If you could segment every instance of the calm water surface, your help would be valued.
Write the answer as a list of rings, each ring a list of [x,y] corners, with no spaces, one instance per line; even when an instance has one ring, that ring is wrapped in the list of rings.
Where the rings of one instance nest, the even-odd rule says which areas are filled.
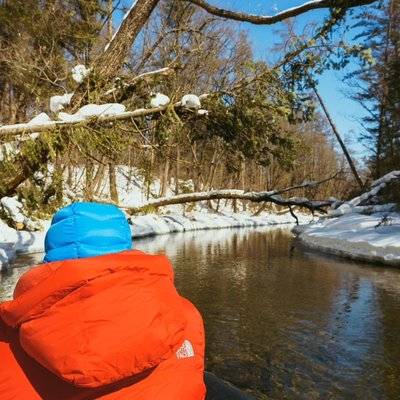
[[[160,236],[136,241],[134,247],[151,252],[166,253],[173,261],[176,273],[176,283],[181,293],[197,305],[204,317],[207,335],[207,369],[263,399],[400,399],[400,270],[345,261],[311,253],[298,246],[287,230],[252,229],[208,231]],[[37,256],[18,259],[14,266],[18,267],[2,277],[0,288],[0,298],[8,298],[19,275],[31,264],[41,259]]]

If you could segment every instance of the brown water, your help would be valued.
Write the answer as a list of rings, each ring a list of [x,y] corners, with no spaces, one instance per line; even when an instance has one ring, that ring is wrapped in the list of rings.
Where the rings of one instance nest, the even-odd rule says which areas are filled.
[[[167,253],[175,265],[176,283],[181,293],[193,301],[203,313],[207,334],[207,369],[261,398],[284,399],[400,399],[400,270],[349,262],[312,253],[298,246],[288,231],[259,229],[255,230],[236,230],[206,231],[162,236],[136,241],[135,247],[146,251]],[[7,297],[23,269],[17,268],[2,278],[0,296]],[[21,267],[33,261],[20,257],[15,265]]]

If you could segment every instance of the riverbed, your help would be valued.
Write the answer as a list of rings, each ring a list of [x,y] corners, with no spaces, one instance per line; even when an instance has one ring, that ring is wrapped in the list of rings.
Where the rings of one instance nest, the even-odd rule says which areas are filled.
[[[283,399],[400,399],[400,270],[348,261],[311,252],[300,246],[287,229],[258,228],[202,231],[163,235],[135,241],[135,247],[145,251],[168,254],[175,266],[176,284],[181,294],[195,303],[204,316],[207,335],[207,369],[260,398]],[[19,257],[14,264],[14,269],[2,276],[0,287],[0,299],[9,298],[18,277],[32,264],[41,260],[41,255]]]

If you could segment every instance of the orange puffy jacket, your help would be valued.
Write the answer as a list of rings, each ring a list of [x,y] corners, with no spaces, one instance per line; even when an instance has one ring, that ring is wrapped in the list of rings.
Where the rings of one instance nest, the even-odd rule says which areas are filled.
[[[160,255],[149,255],[136,250],[95,257],[49,263],[34,268],[21,277],[15,289],[14,300],[0,304],[0,400],[79,400],[84,399],[125,400],[204,400],[205,388],[203,380],[204,360],[204,332],[201,316],[192,304],[178,294],[173,284],[173,270],[167,258]]]

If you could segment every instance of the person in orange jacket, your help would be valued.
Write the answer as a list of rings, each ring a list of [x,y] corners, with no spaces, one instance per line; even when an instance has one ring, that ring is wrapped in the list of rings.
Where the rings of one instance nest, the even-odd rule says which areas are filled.
[[[173,283],[174,276],[172,267],[166,256],[146,254],[137,250],[131,250],[132,245],[130,228],[123,213],[116,206],[93,203],[74,203],[55,214],[45,241],[45,263],[30,270],[21,277],[16,286],[13,300],[0,304],[0,400],[83,400],[87,399],[122,400],[199,400],[205,399],[204,370],[204,330],[201,315],[189,301],[178,294]]]

